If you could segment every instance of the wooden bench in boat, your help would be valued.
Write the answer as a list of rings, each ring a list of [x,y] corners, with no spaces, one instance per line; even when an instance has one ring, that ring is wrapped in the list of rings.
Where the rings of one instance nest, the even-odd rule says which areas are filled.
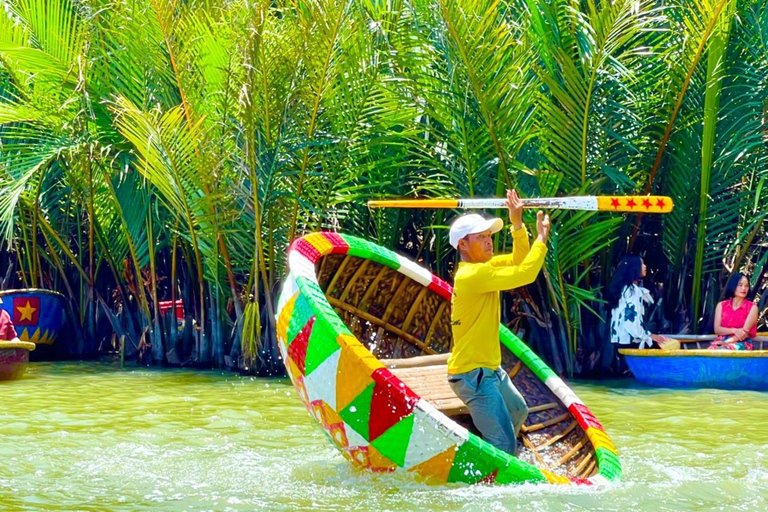
[[[417,394],[426,400],[448,417],[469,414],[466,406],[454,393],[447,381],[447,360],[450,354],[446,353],[402,359],[381,360],[389,369],[396,376]]]
[[[451,353],[446,353],[409,358],[381,360],[388,368],[388,369],[418,395],[430,403],[448,417],[470,414],[463,401],[456,396],[447,381],[447,360]],[[536,431],[563,420],[567,414],[542,423],[525,426],[521,429],[525,432]],[[528,408],[530,413],[541,412],[557,407],[557,403],[552,402]],[[518,362],[508,373],[512,379],[522,367],[522,363]]]

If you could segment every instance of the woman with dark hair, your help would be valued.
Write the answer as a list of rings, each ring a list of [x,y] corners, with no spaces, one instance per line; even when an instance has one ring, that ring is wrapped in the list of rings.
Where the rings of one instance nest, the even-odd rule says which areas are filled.
[[[641,280],[646,274],[646,266],[639,256],[628,255],[621,260],[609,286],[606,292],[606,296],[611,312],[611,342],[615,344],[626,345],[632,348],[651,348],[654,341],[661,345],[666,341],[664,337],[652,334],[644,327],[645,306],[654,303],[649,291],[640,285]]]
[[[714,330],[718,337],[710,344],[709,349],[720,350],[753,350],[752,340],[756,335],[756,326],[758,318],[758,308],[752,301],[748,300],[750,289],[749,279],[742,272],[737,272],[729,280],[726,285],[725,294],[726,299],[717,305],[715,312]]]

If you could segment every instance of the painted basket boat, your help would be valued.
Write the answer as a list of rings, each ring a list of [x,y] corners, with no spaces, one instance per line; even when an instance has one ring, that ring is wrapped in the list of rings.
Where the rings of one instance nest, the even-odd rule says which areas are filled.
[[[681,339],[681,348],[677,350],[629,349],[620,349],[619,352],[625,356],[628,366],[637,380],[649,386],[677,388],[716,388],[720,389],[768,391],[768,336],[756,337],[754,351],[707,350],[706,348],[715,336],[697,336]]]
[[[448,387],[446,362],[451,343],[450,304],[452,288],[427,270],[393,252],[359,238],[333,233],[314,233],[294,241],[288,253],[289,270],[277,306],[277,336],[286,369],[305,407],[345,458],[356,467],[374,471],[405,471],[431,483],[462,482],[546,482],[562,484],[592,484],[620,480],[621,467],[616,449],[600,423],[568,386],[510,331],[501,325],[503,365],[526,400],[531,412],[522,430],[518,458],[497,449],[472,432],[474,428],[463,404]]]
[[[12,320],[18,336],[20,340],[40,344],[50,345],[54,343],[65,322],[65,315],[64,311],[65,301],[64,296],[57,292],[40,289],[0,290],[0,307],[8,312]]]
[[[35,349],[35,343],[19,341],[0,341],[0,381],[19,379],[22,376],[29,361],[29,352]]]

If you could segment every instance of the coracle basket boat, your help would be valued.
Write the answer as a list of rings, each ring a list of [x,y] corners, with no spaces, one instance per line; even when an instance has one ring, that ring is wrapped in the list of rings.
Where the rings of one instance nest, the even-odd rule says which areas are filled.
[[[29,361],[29,353],[35,349],[35,343],[20,341],[3,341],[0,341],[0,381],[19,379],[22,376]]]
[[[9,313],[20,340],[27,341],[40,345],[50,345],[54,343],[65,322],[65,299],[63,295],[57,292],[49,290],[31,288],[27,289],[8,290],[0,291],[0,308],[4,309]]]
[[[504,368],[525,397],[531,413],[522,429],[518,458],[495,448],[475,434],[465,407],[448,386],[446,362],[451,345],[450,310],[451,287],[422,267],[389,250],[355,237],[333,233],[314,233],[296,240],[288,251],[289,270],[277,306],[277,336],[286,368],[303,404],[344,457],[356,467],[374,471],[407,471],[431,483],[460,482],[546,482],[562,484],[593,484],[619,480],[622,470],[614,445],[596,418],[568,386],[507,328],[500,326]]]
[[[649,386],[676,388],[712,388],[734,390],[768,391],[768,335],[763,333],[754,339],[754,351],[706,350],[715,335],[684,336],[666,335],[680,340],[680,349],[670,350],[640,349],[619,349],[619,353],[623,354],[631,371],[637,380]]]

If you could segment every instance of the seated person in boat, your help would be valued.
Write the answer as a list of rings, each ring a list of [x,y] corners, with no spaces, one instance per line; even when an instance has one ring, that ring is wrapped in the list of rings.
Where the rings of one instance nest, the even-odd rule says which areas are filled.
[[[640,285],[641,281],[646,275],[647,269],[643,261],[639,256],[627,255],[621,261],[606,292],[606,296],[611,312],[611,342],[620,345],[624,345],[630,348],[653,348],[654,341],[662,347],[669,341],[665,337],[650,333],[645,326],[645,306],[655,303],[649,290]]]
[[[0,341],[20,341],[18,337],[13,324],[10,316],[8,312],[4,309],[0,309]],[[0,303],[2,303],[2,299],[0,299]]]
[[[503,221],[498,218],[486,219],[477,214],[462,215],[452,223],[449,233],[450,244],[459,251],[461,259],[455,274],[451,316],[453,340],[452,353],[448,360],[448,381],[454,392],[466,405],[475,425],[486,440],[496,447],[514,455],[517,449],[517,436],[528,414],[528,409],[524,399],[501,366],[501,352],[499,336],[500,312],[500,292],[533,283],[542,267],[547,251],[546,242],[550,228],[549,217],[538,211],[537,216],[537,238],[531,247],[522,219],[522,202],[515,191],[507,191],[507,202],[513,242],[512,254],[493,257],[492,235],[502,229]]]
[[[717,304],[715,312],[714,330],[717,337],[708,348],[718,350],[753,350],[752,340],[756,335],[756,326],[758,318],[758,308],[752,301],[748,300],[750,289],[749,279],[742,272],[737,272],[727,282],[724,296],[727,299]]]

